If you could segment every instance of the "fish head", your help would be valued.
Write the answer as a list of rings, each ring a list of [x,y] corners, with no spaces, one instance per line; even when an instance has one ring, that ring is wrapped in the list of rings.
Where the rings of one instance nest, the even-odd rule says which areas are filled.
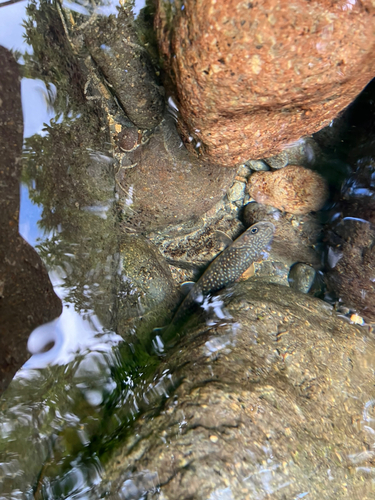
[[[271,223],[267,221],[263,221],[252,225],[239,237],[233,242],[232,246],[238,248],[252,247],[256,248],[263,249],[272,241],[273,236],[275,232],[275,226]]]

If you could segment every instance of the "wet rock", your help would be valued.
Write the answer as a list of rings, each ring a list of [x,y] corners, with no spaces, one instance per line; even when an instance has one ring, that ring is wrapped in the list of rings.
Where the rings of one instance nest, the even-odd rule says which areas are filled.
[[[19,184],[21,173],[21,162],[23,135],[23,124],[18,66],[10,52],[0,46],[0,65],[2,69],[0,91],[0,256],[0,395],[7,386],[16,372],[30,356],[27,350],[27,342],[29,335],[34,328],[55,318],[61,313],[62,307],[61,302],[54,291],[43,263],[36,252],[18,233],[20,198]]]
[[[351,217],[340,217],[326,235],[328,248],[327,253],[327,262],[328,268],[325,274],[325,279],[328,289],[346,305],[354,308],[369,321],[375,322],[375,222],[374,218],[375,208],[374,203],[368,200],[363,207],[362,216],[366,214],[370,216],[367,220]],[[349,209],[350,214],[360,214]],[[355,204],[350,204],[353,210]]]
[[[320,257],[315,248],[320,238],[321,232],[321,228],[319,224],[312,215],[294,215],[286,213],[282,213],[273,207],[256,203],[249,203],[244,207],[243,217],[246,227],[262,220],[266,220],[272,222],[275,227],[275,233],[272,244],[269,258],[274,261],[280,261],[285,263],[289,267],[298,262],[305,263],[316,267],[320,265]]]
[[[243,182],[242,179],[236,177],[236,178],[233,184],[227,192],[228,200],[238,206],[242,206],[244,200],[245,194],[246,182]]]
[[[342,321],[326,303],[281,286],[246,282],[233,287],[226,306],[235,323],[210,327],[203,325],[189,332],[165,361],[152,382],[164,399],[160,406],[154,402],[138,420],[122,445],[105,464],[98,494],[124,498],[151,493],[166,500],[200,498],[263,498],[272,490],[272,499],[297,498],[307,491],[312,500],[335,497],[345,481],[345,489],[352,497],[368,500],[373,499],[373,487],[367,472],[371,466],[372,454],[365,451],[373,440],[374,424],[371,416],[374,408],[372,364],[367,361],[375,356],[375,343],[365,330]],[[272,471],[265,484],[264,477],[268,470]]]
[[[167,116],[155,130],[148,142],[123,158],[123,162],[116,175],[117,189],[123,207],[124,223],[136,229],[150,231],[186,221],[193,221],[206,212],[222,199],[233,180],[235,174],[231,169],[219,168],[215,165],[203,163],[187,151],[181,141],[172,118]]]
[[[112,89],[130,120],[138,127],[149,130],[159,124],[162,119],[164,107],[164,95],[161,87],[157,84],[155,72],[153,68],[147,51],[140,42],[135,31],[133,18],[124,9],[120,9],[118,16],[100,17],[95,24],[85,29],[85,41],[94,60],[110,84]]]
[[[268,165],[262,160],[251,160],[246,163],[252,170],[259,171],[269,171],[270,169]]]
[[[121,131],[116,135],[114,139],[117,143],[118,149],[123,152],[130,152],[134,150],[141,145],[142,135],[141,131],[134,127],[123,127]]]
[[[290,270],[288,279],[290,287],[297,291],[304,293],[308,293],[312,287],[316,274],[316,272],[314,268],[308,265],[301,263],[297,263]]]
[[[372,14],[373,6],[369,0],[354,4],[350,9],[325,2],[293,4],[283,1],[270,0],[260,3],[220,0],[215,2],[188,0],[174,2],[173,9],[168,1],[159,0],[156,21],[159,46],[167,73],[172,81],[181,117],[179,128],[187,144],[189,135],[202,143],[204,154],[223,165],[234,165],[249,159],[263,158],[280,152],[284,146],[327,125],[364,87],[373,76],[374,51],[372,42],[374,23]]]
[[[314,166],[322,158],[322,152],[316,141],[312,138],[307,137],[299,140],[294,143],[289,145],[281,152],[276,155],[263,159],[267,164],[274,169],[279,169],[291,165],[310,167]]]
[[[275,172],[256,172],[250,177],[247,188],[250,196],[260,203],[270,205],[287,212],[295,214],[304,214],[321,209],[328,197],[328,188],[323,178],[317,173],[299,166],[290,166]]]
[[[167,264],[158,250],[148,241],[144,237],[137,235],[125,235],[121,235],[119,254],[119,283],[117,291],[118,302],[117,319],[117,332],[125,337],[125,332],[129,331],[130,320],[139,319],[146,324],[150,333],[154,327],[163,327],[169,318],[171,310],[178,304],[181,297],[178,292]]]

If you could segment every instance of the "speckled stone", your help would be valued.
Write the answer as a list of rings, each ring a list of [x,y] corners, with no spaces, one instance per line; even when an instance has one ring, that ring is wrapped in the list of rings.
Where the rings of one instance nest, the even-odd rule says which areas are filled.
[[[308,293],[311,288],[315,278],[316,272],[311,266],[301,263],[297,263],[290,270],[288,279],[290,287],[297,291],[304,293]]]
[[[299,166],[289,166],[274,172],[255,172],[250,178],[247,187],[248,193],[252,197],[259,203],[273,206],[281,210],[294,214],[304,214],[321,209],[325,202],[328,196],[328,189],[325,180],[317,173]]]
[[[271,156],[281,151],[285,146],[326,126],[346,107],[374,76],[374,5],[371,0],[349,3],[345,0],[334,2],[319,0],[313,2],[278,0],[265,0],[261,2],[246,2],[239,0],[177,0],[171,4],[169,0],[158,0],[155,24],[160,52],[165,70],[169,77],[168,87],[173,92],[179,112],[179,129],[192,152],[197,141],[202,144],[201,152],[218,164],[232,166],[244,161]],[[195,139],[190,144],[188,137]]]

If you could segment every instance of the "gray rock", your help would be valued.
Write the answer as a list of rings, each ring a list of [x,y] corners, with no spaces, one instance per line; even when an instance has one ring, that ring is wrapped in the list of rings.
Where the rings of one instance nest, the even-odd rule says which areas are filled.
[[[312,287],[316,274],[316,272],[314,268],[308,265],[301,263],[296,263],[290,270],[288,279],[290,287],[297,291],[304,293],[308,293]]]
[[[264,161],[260,160],[250,160],[245,164],[248,165],[252,170],[257,171],[267,171],[271,169],[269,167]]]
[[[179,303],[180,297],[179,293],[176,289],[169,267],[160,253],[150,242],[140,235],[128,235],[124,234],[121,238],[119,256],[119,267],[117,293],[118,302],[117,311],[117,332],[125,338],[128,334],[129,326],[136,321],[146,325],[146,329],[150,332],[153,328],[164,326],[169,319],[170,313],[174,306]]]

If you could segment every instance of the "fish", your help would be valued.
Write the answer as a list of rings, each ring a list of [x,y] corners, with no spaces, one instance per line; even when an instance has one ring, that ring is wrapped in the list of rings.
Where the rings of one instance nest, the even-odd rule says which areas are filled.
[[[208,267],[204,273],[198,281],[192,285],[190,290],[178,309],[170,324],[166,328],[162,337],[163,341],[168,341],[171,335],[186,315],[196,304],[203,303],[205,297],[218,291],[226,287],[237,280],[249,267],[254,261],[258,260],[262,253],[271,242],[275,231],[275,227],[271,222],[262,221],[251,226],[234,241],[227,237],[231,244],[219,254]]]

